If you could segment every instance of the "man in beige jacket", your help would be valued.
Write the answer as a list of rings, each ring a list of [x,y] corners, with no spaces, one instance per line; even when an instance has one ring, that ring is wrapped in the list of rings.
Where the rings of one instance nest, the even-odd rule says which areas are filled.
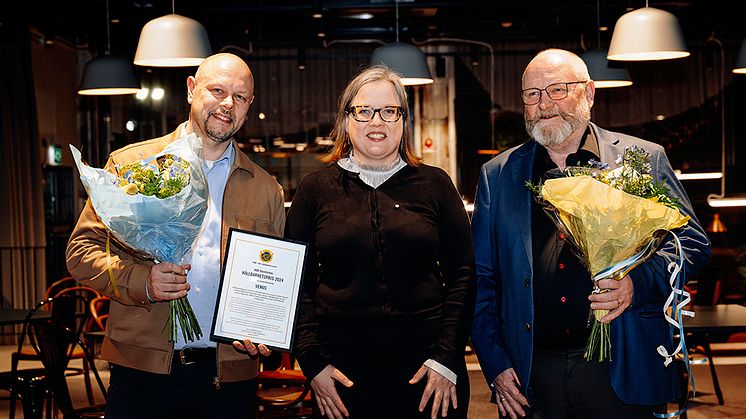
[[[216,54],[206,59],[194,75],[187,78],[188,102],[191,106],[188,121],[166,136],[128,146],[111,154],[107,167],[129,163],[158,153],[168,144],[184,135],[197,134],[204,147],[203,166],[209,187],[210,201],[201,232],[194,245],[191,264],[154,263],[112,242],[109,263],[106,254],[107,232],[88,201],[67,246],[67,266],[70,273],[81,283],[94,288],[113,298],[101,356],[111,362],[111,376],[106,418],[229,418],[244,418],[253,416],[253,380],[258,370],[257,356],[271,353],[264,345],[255,345],[248,339],[228,345],[211,342],[209,338],[224,252],[229,228],[234,227],[279,237],[284,230],[285,215],[281,189],[275,180],[240,151],[233,138],[245,121],[253,98],[254,83],[251,71],[243,60],[231,54]],[[187,296],[207,337],[186,343],[180,335],[176,342],[169,342],[167,325],[169,301]],[[110,263],[121,295],[115,298],[108,271]]]

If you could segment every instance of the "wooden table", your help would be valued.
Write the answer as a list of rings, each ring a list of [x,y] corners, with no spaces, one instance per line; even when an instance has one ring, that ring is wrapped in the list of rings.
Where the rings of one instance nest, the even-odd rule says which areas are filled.
[[[716,395],[720,405],[725,404],[717,375],[710,345],[710,336],[713,334],[724,334],[746,331],[746,307],[735,304],[720,304],[713,306],[694,306],[695,317],[691,318],[687,317],[684,320],[684,328],[686,333],[692,335],[691,344],[701,344],[709,361],[710,370]]]

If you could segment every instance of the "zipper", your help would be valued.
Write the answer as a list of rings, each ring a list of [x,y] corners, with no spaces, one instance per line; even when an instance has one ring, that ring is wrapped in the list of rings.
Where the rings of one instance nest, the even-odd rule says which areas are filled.
[[[216,371],[217,373],[213,380],[213,386],[214,384],[216,390],[220,390],[220,384],[221,378],[220,380],[221,372],[221,365],[219,361],[220,358],[219,353],[220,348],[220,344],[218,344],[216,348],[216,360],[215,358],[216,366]]]

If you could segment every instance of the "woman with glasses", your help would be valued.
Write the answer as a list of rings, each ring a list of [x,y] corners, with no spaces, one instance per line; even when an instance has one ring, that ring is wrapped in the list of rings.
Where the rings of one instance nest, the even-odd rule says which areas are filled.
[[[469,222],[460,197],[448,175],[440,169],[420,164],[412,149],[407,96],[399,77],[385,67],[377,66],[364,70],[350,82],[340,97],[338,114],[330,136],[335,145],[325,158],[329,165],[302,178],[287,218],[285,237],[310,243],[299,313],[295,351],[304,374],[309,378],[321,413],[332,418],[404,418],[433,417],[465,418],[469,400],[469,385],[464,358],[474,302],[474,268]]]

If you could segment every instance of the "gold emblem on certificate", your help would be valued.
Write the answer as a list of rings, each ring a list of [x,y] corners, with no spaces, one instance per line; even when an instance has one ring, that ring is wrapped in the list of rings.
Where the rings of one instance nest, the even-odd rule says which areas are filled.
[[[263,262],[268,263],[272,261],[273,255],[272,251],[267,249],[264,249],[260,251],[260,260]]]

